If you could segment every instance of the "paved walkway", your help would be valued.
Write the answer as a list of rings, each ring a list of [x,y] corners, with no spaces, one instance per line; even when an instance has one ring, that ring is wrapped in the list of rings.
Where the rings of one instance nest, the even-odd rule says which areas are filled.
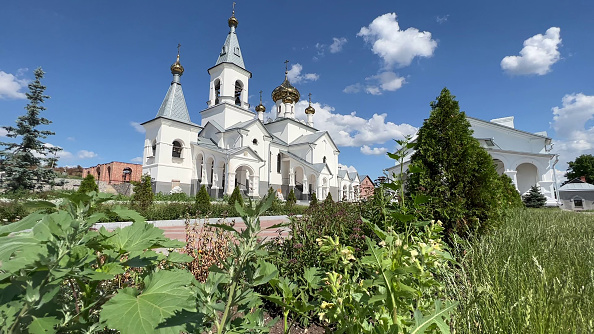
[[[159,221],[146,221],[149,223],[164,230],[165,236],[172,239],[176,239],[181,241],[185,241],[185,220],[163,220]],[[262,216],[260,219],[262,229],[273,226],[280,223],[284,223],[289,221],[288,216]],[[259,234],[264,238],[272,238],[279,235],[279,230],[282,236],[287,236],[289,230],[287,226],[279,229],[278,228],[266,230]],[[120,222],[118,223],[104,223],[96,224],[95,227],[104,227],[109,230],[113,230],[119,227],[123,227],[131,225],[131,222]],[[246,228],[246,225],[240,217],[228,217],[227,222],[235,221],[235,229],[239,231]],[[190,223],[203,225],[205,223],[205,219],[194,220]],[[210,218],[208,223],[213,224],[219,222],[220,218]]]

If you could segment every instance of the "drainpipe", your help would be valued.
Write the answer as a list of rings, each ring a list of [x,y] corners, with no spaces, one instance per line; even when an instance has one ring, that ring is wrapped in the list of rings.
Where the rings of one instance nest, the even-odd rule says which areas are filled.
[[[556,175],[556,171],[555,166],[558,162],[559,160],[559,156],[557,153],[555,156],[555,161],[552,166],[553,172],[554,183],[555,193],[558,206],[560,204],[560,200],[557,180]]]

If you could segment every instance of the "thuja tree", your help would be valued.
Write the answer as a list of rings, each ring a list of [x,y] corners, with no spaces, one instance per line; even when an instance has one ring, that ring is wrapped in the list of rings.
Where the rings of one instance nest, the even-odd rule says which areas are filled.
[[[89,173],[82,181],[80,186],[77,192],[81,193],[85,193],[93,191],[98,192],[99,190],[98,186],[93,175]]]
[[[429,209],[434,219],[442,221],[447,232],[465,233],[469,230],[483,229],[500,214],[500,196],[498,188],[498,176],[491,157],[472,136],[472,130],[464,112],[460,111],[458,102],[448,89],[444,88],[436,100],[431,102],[431,115],[424,122],[418,133],[415,152],[412,156],[410,170],[414,171],[408,179],[407,187],[411,194],[423,194],[430,197]]]
[[[228,204],[232,206],[234,206],[235,202],[239,203],[239,204],[242,208],[244,205],[244,203],[242,195],[241,195],[239,187],[235,187],[235,188],[230,197],[228,201]]]
[[[56,153],[62,149],[41,141],[49,136],[54,134],[54,132],[38,129],[39,126],[52,124],[49,120],[39,115],[46,109],[42,104],[50,97],[44,94],[46,87],[40,83],[45,73],[40,67],[34,71],[35,80],[28,85],[29,91],[26,95],[29,102],[26,106],[26,114],[17,118],[15,127],[9,126],[3,127],[7,132],[7,138],[19,138],[21,142],[4,142],[0,143],[4,148],[0,153],[0,168],[5,174],[1,181],[6,189],[10,191],[41,189],[44,185],[53,183],[56,175],[53,169],[57,161]]]
[[[546,198],[541,192],[538,186],[532,186],[527,194],[524,195],[522,199],[526,207],[539,208],[544,206],[546,202]]]
[[[134,188],[134,194],[132,195],[131,202],[132,206],[145,210],[153,204],[154,198],[154,194],[152,190],[152,182],[150,174],[144,174],[141,179],[140,183],[136,182]]]
[[[196,197],[196,204],[199,210],[205,213],[209,211],[211,207],[211,200],[205,185],[202,185]]]

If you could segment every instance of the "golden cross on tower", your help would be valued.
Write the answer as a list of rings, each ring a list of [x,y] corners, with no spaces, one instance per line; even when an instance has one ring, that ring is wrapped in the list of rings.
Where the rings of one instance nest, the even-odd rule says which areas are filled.
[[[285,62],[286,72],[288,72],[288,66],[289,60],[285,60],[284,64]]]
[[[179,42],[177,47],[178,51],[178,57],[180,53],[180,51],[181,44],[179,44]]]
[[[308,95],[309,99],[309,103],[311,106],[311,95],[313,94],[309,93]]]
[[[261,90],[259,91],[260,95],[260,104],[262,101],[262,95],[263,91]]]
[[[234,8],[236,4],[236,2],[233,2],[232,9],[232,16],[234,16]]]

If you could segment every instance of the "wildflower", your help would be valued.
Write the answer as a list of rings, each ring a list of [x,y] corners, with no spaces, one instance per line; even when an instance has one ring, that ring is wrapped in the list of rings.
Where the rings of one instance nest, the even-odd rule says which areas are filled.
[[[303,248],[303,244],[299,243],[295,244],[294,247],[295,249],[299,249]]]
[[[324,301],[324,303],[323,301],[320,307],[322,309],[330,308],[334,306],[334,304],[332,303],[328,303]]]
[[[415,250],[411,250],[411,251],[410,253],[412,258],[415,258],[419,253]]]
[[[384,240],[382,240],[379,244],[379,246],[384,247],[386,246],[386,244]]]

